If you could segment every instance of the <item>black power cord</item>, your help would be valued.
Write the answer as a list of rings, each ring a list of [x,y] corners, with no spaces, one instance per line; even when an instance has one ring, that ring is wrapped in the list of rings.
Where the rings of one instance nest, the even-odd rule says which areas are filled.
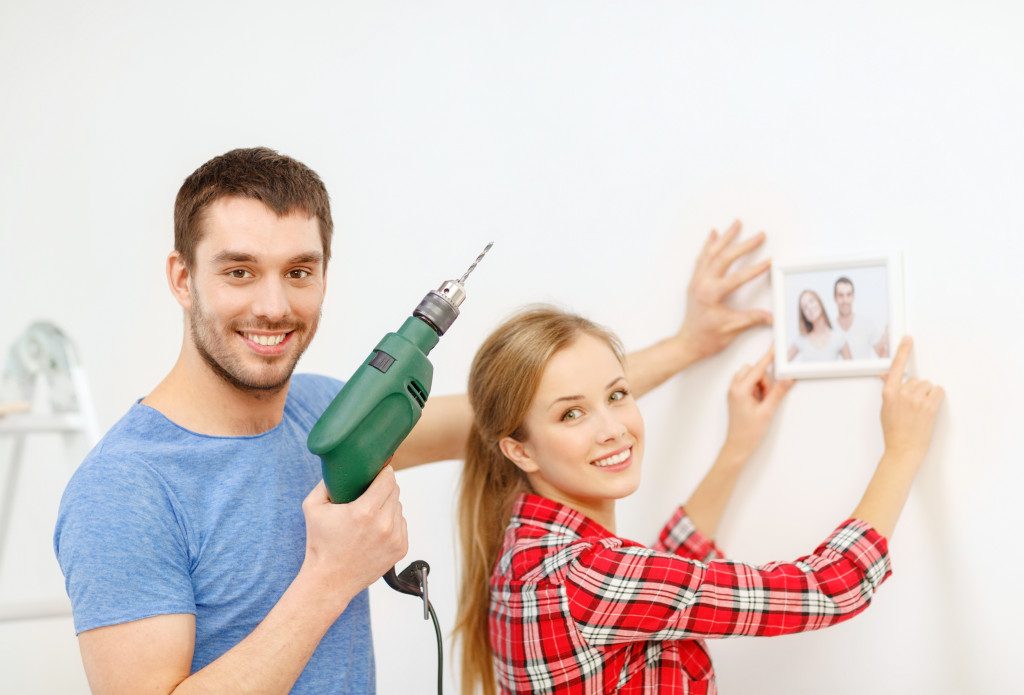
[[[438,619],[431,604],[428,601],[427,605],[429,614],[433,622],[437,640],[438,661],[437,668],[437,689],[438,695],[443,695],[443,646],[442,635]]]
[[[400,573],[396,574],[393,569],[384,576],[386,583],[397,591],[422,598],[424,605],[424,619],[432,618],[437,640],[438,662],[437,671],[437,689],[438,695],[443,695],[443,641],[438,619],[428,596],[427,585],[427,577],[429,573],[429,565],[425,561],[416,560]]]

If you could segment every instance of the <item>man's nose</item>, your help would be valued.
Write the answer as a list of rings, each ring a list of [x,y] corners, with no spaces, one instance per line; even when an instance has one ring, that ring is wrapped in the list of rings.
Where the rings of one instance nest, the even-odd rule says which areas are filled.
[[[257,284],[256,293],[252,305],[252,311],[257,316],[272,320],[279,320],[287,315],[290,307],[286,288],[283,283],[275,278],[268,277],[263,279]]]

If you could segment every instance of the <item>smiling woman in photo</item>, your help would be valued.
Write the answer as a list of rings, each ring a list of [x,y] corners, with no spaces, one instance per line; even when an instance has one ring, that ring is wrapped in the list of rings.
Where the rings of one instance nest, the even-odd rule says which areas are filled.
[[[818,294],[812,290],[805,290],[799,295],[798,308],[799,319],[798,324],[799,334],[795,339],[788,352],[788,361],[830,361],[840,359],[851,360],[851,355],[844,333],[833,328]]]

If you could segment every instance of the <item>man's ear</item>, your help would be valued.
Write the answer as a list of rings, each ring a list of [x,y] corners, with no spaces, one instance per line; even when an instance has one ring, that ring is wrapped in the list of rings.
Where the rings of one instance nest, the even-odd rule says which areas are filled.
[[[524,442],[521,442],[507,435],[499,441],[499,447],[505,457],[526,473],[532,473],[536,472],[540,469],[532,458]]]
[[[191,309],[192,301],[190,287],[190,274],[183,257],[179,251],[175,250],[168,255],[166,263],[166,275],[171,292],[177,302],[186,310]]]

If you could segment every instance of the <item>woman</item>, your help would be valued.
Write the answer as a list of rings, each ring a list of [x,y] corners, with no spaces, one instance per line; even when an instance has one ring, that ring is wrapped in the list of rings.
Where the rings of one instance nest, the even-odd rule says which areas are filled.
[[[833,330],[820,298],[815,291],[807,289],[803,291],[798,298],[798,327],[799,333],[788,353],[788,361],[792,362],[797,356],[802,361],[832,361],[842,359],[850,360],[852,356],[843,333]]]
[[[502,692],[589,693],[627,692],[714,693],[714,674],[702,637],[783,634],[825,627],[861,612],[889,571],[887,543],[917,469],[926,454],[942,389],[917,380],[901,383],[910,342],[902,344],[884,387],[882,417],[886,451],[860,505],[826,542],[798,563],[775,563],[759,567],[723,560],[711,539],[741,469],[762,438],[775,408],[792,382],[773,382],[765,376],[771,356],[739,371],[730,387],[728,436],[717,459],[684,508],[677,509],[651,549],[615,536],[615,501],[632,493],[638,485],[644,444],[643,421],[631,395],[619,345],[610,333],[582,318],[544,307],[528,309],[503,324],[484,342],[471,368],[469,394],[476,418],[469,440],[460,493],[459,514],[463,567],[457,634],[463,642],[463,692],[495,693],[495,677]]]

